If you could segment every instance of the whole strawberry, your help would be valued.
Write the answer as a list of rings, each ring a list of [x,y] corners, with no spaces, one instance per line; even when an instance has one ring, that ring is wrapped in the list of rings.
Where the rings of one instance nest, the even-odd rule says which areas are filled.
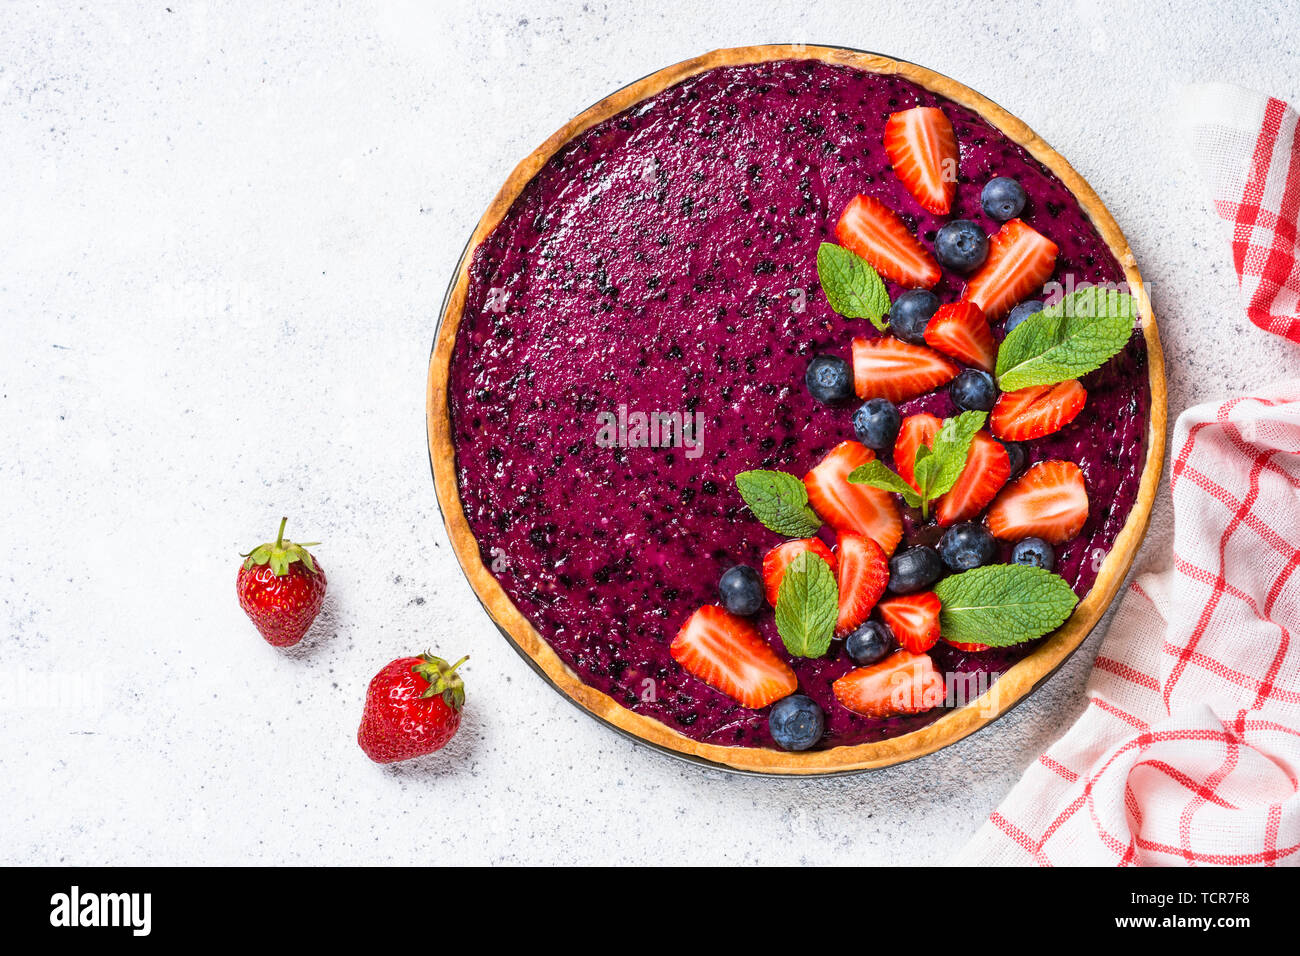
[[[326,588],[325,572],[307,550],[308,545],[294,543],[283,538],[287,518],[282,518],[276,540],[259,546],[247,554],[237,576],[237,591],[241,606],[267,641],[278,648],[297,644],[307,632],[322,606]]]
[[[390,763],[425,755],[441,749],[454,735],[459,727],[465,697],[463,681],[455,670],[469,658],[463,657],[450,667],[443,659],[426,654],[394,660],[383,668],[370,682],[357,739],[361,748],[370,759],[378,763]]]

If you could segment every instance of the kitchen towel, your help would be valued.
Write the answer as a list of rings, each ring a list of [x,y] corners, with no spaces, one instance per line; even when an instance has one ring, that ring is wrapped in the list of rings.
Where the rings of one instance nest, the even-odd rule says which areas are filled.
[[[1299,381],[1188,409],[1176,421],[1169,472],[1175,524],[1172,568],[1132,582],[1101,646],[1087,685],[1084,714],[1028,771],[953,862],[965,865],[1300,865],[1300,385]],[[1260,327],[1300,343],[1300,275],[1297,271],[1297,215],[1300,211],[1300,144],[1296,140],[1297,114],[1281,101],[1222,83],[1194,88],[1193,149],[1211,187],[1215,209],[1231,226],[1232,253],[1248,315]]]

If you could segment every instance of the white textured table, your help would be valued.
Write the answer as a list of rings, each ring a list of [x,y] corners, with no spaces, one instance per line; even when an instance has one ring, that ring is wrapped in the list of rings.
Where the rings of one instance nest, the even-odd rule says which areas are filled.
[[[498,637],[461,576],[441,529],[426,461],[423,407],[428,348],[443,288],[473,222],[514,163],[572,114],[629,80],[713,47],[779,41],[842,43],[914,60],[959,78],[1017,113],[1071,160],[1110,205],[1137,253],[1163,324],[1174,409],[1300,370],[1297,353],[1249,325],[1238,308],[1224,241],[1177,141],[1176,92],[1189,79],[1231,79],[1295,100],[1300,66],[1295,1],[1256,15],[1209,2],[1121,14],[1099,3],[1042,4],[1026,14],[999,3],[750,3],[743,18],[710,16],[703,4],[532,3],[473,15],[414,2],[292,7],[160,0],[146,5],[7,4],[0,39],[0,403],[0,619],[1,863],[434,862],[425,829],[454,834],[460,862],[916,862],[941,860],[973,831],[1026,765],[1072,719],[1099,634],[1030,701],[985,732],[915,764],[856,778],[793,782],[734,777],[685,765],[620,739],[561,700]],[[470,654],[466,723],[439,757],[386,770],[368,763],[353,741],[366,681],[387,659],[426,648]],[[283,511],[293,534],[318,539],[331,593],[314,635],[287,655],[262,643],[234,601],[237,552],[269,536]],[[1162,498],[1139,566],[1158,567],[1167,551],[1169,510]]]

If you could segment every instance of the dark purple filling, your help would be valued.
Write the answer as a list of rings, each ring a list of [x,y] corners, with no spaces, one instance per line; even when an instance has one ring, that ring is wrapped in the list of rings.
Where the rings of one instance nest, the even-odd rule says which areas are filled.
[[[833,314],[817,284],[814,255],[855,193],[871,193],[900,213],[928,246],[944,219],[924,212],[894,176],[880,143],[887,114],[917,105],[941,105],[954,124],[961,147],[960,182],[952,217],[972,218],[993,232],[979,205],[980,188],[993,176],[1016,177],[1031,197],[1023,218],[1059,245],[1057,282],[1121,282],[1123,271],[1066,188],[1044,167],[970,111],[903,80],[810,61],[718,69],[696,76],[585,132],[543,167],[473,257],[468,297],[452,361],[451,412],[462,502],[486,563],[523,613],[583,681],[692,738],[725,745],[772,746],[765,710],[748,710],[683,671],[670,657],[669,644],[682,622],[703,603],[717,603],[717,578],[734,563],[758,564],[780,538],[753,519],[735,490],[733,476],[749,468],[775,468],[802,475],[839,441],[852,437],[851,408],[829,408],[811,400],[802,382],[808,359],[821,351],[848,357],[852,337],[875,334],[868,323]],[[1061,548],[1058,569],[1082,597],[1134,503],[1144,459],[1148,396],[1145,343],[1137,333],[1126,351],[1086,379],[1088,406],[1069,428],[1031,445],[1030,461],[1064,457],[1082,465],[1093,510],[1081,537]],[[882,720],[858,717],[835,702],[830,684],[852,667],[838,640],[824,659],[790,659],[802,689],[827,711],[826,747],[883,739],[923,726],[942,712]],[[622,406],[632,411],[703,413],[703,454],[691,460],[682,448],[610,448],[597,445],[598,414]],[[931,654],[941,670],[996,676],[1035,646],[966,654],[941,643]],[[903,411],[953,412],[946,390],[905,404]],[[757,616],[763,635],[786,658],[770,609]],[[934,290],[946,301],[957,299],[964,281],[948,273]],[[909,540],[931,535],[909,520]]]

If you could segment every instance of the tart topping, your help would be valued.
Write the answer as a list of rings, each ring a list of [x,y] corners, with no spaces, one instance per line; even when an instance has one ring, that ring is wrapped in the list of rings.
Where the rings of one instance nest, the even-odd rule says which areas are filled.
[[[997,551],[997,541],[984,525],[972,522],[965,522],[951,527],[941,537],[938,550],[943,563],[951,572],[959,573],[992,563]]]
[[[1088,517],[1089,503],[1082,471],[1076,463],[1060,460],[1049,460],[1034,465],[1000,494],[991,507],[987,516],[988,526],[994,535],[1003,540],[1015,541],[1027,537],[1039,537],[1052,544],[1061,544],[1079,534]]]
[[[838,444],[803,479],[811,505],[838,533],[855,532],[871,537],[886,554],[892,554],[902,537],[902,520],[894,501],[884,489],[850,481],[850,474],[862,466],[875,461],[875,454],[859,442],[850,440]]]
[[[810,394],[820,402],[831,405],[840,404],[851,399],[854,393],[853,373],[851,367],[844,359],[830,355],[817,355],[810,361],[805,376],[805,383]]]
[[[858,396],[863,399],[884,398],[894,402],[901,402],[927,393],[951,381],[958,373],[960,367],[929,347],[911,344],[892,337],[884,337],[874,340],[855,338],[852,343],[854,382]]]
[[[1027,195],[1023,187],[1015,179],[1008,177],[996,177],[986,184],[981,195],[981,205],[986,215],[997,221],[1005,221],[1018,217],[1022,212],[1027,202]]]
[[[995,404],[998,393],[993,377],[988,373],[979,369],[968,368],[962,370],[950,385],[949,392],[954,405],[963,410],[991,411]]]
[[[697,610],[684,624],[670,646],[670,654],[686,671],[748,708],[761,708],[794,692],[797,686],[796,676],[763,639],[753,624],[715,605],[705,605]]]
[[[753,470],[736,474],[735,481],[738,491],[755,516],[766,527],[782,536],[804,538],[813,535],[823,524],[822,520],[811,510],[805,484],[793,475],[773,470]]]
[[[917,413],[903,420],[894,448],[893,457],[896,471],[915,491],[920,492],[915,480],[914,469],[918,448],[923,445],[927,447],[933,446],[934,438],[942,425],[942,420],[928,413]]]
[[[737,565],[724,572],[719,580],[719,596],[722,604],[730,613],[743,616],[755,614],[763,607],[765,593],[761,577],[755,569],[747,565]]]
[[[869,460],[855,469],[849,477],[849,482],[900,494],[909,506],[921,509],[923,518],[928,518],[930,502],[953,489],[963,476],[972,442],[987,416],[982,412],[965,412],[955,417],[945,420],[929,439],[932,416],[912,416],[904,422],[895,451],[895,465],[911,456],[910,474],[894,473],[881,462]],[[969,489],[962,491],[962,499],[954,505],[955,509],[963,508],[966,495],[974,496],[980,492],[978,476],[973,475],[968,479]],[[1000,476],[1004,483],[1010,470]]]
[[[947,223],[938,230],[934,243],[934,254],[940,265],[961,274],[969,274],[982,265],[987,257],[989,245],[988,237],[981,227],[971,220],[959,219]]]
[[[898,553],[889,560],[889,592],[896,594],[907,594],[927,590],[943,573],[943,565],[937,552],[929,546],[919,545]]]
[[[859,194],[845,209],[836,227],[836,236],[840,244],[868,261],[881,276],[904,286],[927,288],[937,283],[941,277],[941,270],[930,254],[892,210],[874,197]]]
[[[852,662],[859,666],[866,666],[875,663],[898,648],[897,643],[891,631],[882,621],[868,620],[847,636],[845,640],[845,651]]]
[[[934,590],[942,604],[940,623],[944,639],[956,643],[979,643],[994,646],[1008,646],[1037,638],[1055,629],[1067,619],[1078,602],[1077,596],[1062,578],[1045,570],[1021,565],[990,565],[944,578]]]
[[[894,715],[924,712],[942,704],[946,693],[944,680],[928,655],[899,650],[878,663],[850,671],[833,684],[833,694],[843,706],[860,715],[880,718]]]
[[[998,352],[996,370],[999,386],[1005,391],[1013,391],[1036,385],[1047,385],[1078,378],[1100,367],[1125,347],[1130,339],[1137,310],[1136,301],[1126,293],[1090,287],[1070,294],[1057,303],[1027,316],[1004,340]]]
[[[940,109],[935,107],[917,107],[904,111],[893,113],[886,122],[883,145],[896,175],[923,208],[934,214],[947,215],[956,193],[959,155],[957,142],[952,123]]]
[[[1052,385],[1032,386],[1014,391],[1002,393],[993,410],[990,422],[993,433],[1000,438],[1015,441],[1025,441],[1042,437],[1057,432],[1071,422],[1084,409],[1088,393],[1076,379]]]
[[[1016,543],[1012,549],[1011,558],[1012,563],[1053,570],[1055,563],[1055,551],[1052,545],[1040,538],[1034,537],[1028,537]]]
[[[975,517],[991,502],[1010,478],[1011,470],[1009,457],[1005,448],[986,432],[980,431],[973,436],[966,459],[966,464],[955,484],[939,501],[936,510],[936,522],[943,527]]]
[[[1011,219],[990,240],[987,260],[967,285],[962,297],[978,305],[990,321],[1000,319],[1025,297],[1039,290],[1051,275],[1055,265],[1058,249],[1055,244],[1019,219]]]
[[[875,541],[866,536],[852,532],[845,532],[839,536],[836,549],[837,556],[838,614],[835,630],[836,637],[842,637],[854,631],[866,620],[886,589],[890,577],[889,561]]]
[[[819,248],[816,261],[819,282],[830,306],[837,313],[848,318],[866,318],[881,332],[889,327],[884,317],[890,312],[890,302],[887,290],[879,275],[869,262],[851,250],[829,243],[822,243]]]
[[[837,565],[836,557],[827,545],[818,538],[807,538],[785,542],[769,551],[763,560],[762,575],[767,600],[774,607],[778,604],[779,589],[787,568],[801,554],[810,551],[823,559],[834,573]]]
[[[796,657],[821,657],[829,649],[837,618],[837,587],[835,575],[831,565],[816,553],[806,551],[797,555],[785,570],[781,578],[775,612],[777,629],[788,652]]]
[[[897,338],[909,343],[919,345],[925,345],[924,332],[930,320],[940,305],[940,301],[936,295],[927,289],[912,289],[902,293],[894,302],[889,312],[889,327]]]
[[[881,602],[879,606],[880,615],[892,631],[901,646],[912,653],[923,654],[936,644],[940,636],[940,622],[941,604],[940,599],[933,590],[892,598]]]
[[[809,749],[823,737],[825,726],[825,716],[821,707],[807,695],[793,694],[776,702],[769,715],[769,730],[776,744],[787,751],[800,751]]]
[[[878,451],[892,449],[898,436],[901,423],[900,413],[894,403],[884,398],[874,398],[868,400],[855,411],[852,420],[854,431],[859,441],[869,448]]]
[[[927,326],[925,333],[926,343],[937,350],[970,366],[974,366],[987,372],[992,372],[996,361],[997,349],[989,324],[980,308],[973,303],[964,301],[940,306]]]

